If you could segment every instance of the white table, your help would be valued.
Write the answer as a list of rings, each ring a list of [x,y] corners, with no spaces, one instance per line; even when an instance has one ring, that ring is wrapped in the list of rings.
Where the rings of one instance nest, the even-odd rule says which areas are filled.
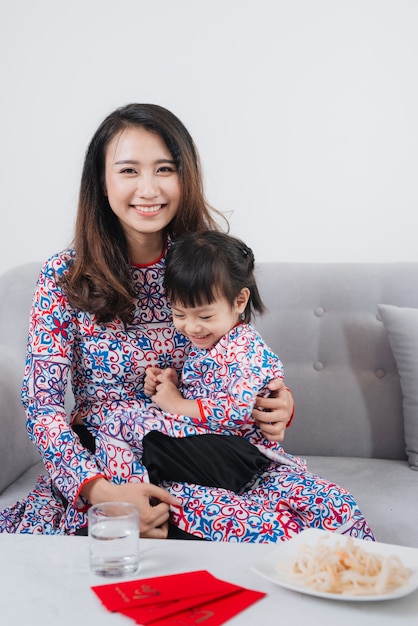
[[[267,596],[229,621],[230,625],[296,623],[307,623],[311,626],[335,623],[339,625],[395,626],[418,625],[418,591],[398,600],[379,602],[352,602],[332,601],[302,594],[282,588],[252,572],[252,565],[275,548],[272,544],[240,544],[166,540],[141,540],[141,545],[142,568],[134,578],[147,577],[204,569],[221,579],[252,589],[267,592]],[[11,625],[51,626],[98,625],[128,626],[136,624],[133,620],[119,614],[108,612],[91,590],[91,586],[115,581],[92,575],[88,567],[88,538],[82,537],[15,535],[0,534],[1,573],[0,578],[0,623]]]

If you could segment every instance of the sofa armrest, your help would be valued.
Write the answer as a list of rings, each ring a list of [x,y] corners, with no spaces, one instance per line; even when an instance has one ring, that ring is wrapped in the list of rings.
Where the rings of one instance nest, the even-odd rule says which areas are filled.
[[[0,493],[15,481],[25,471],[40,460],[40,456],[33,444],[29,440],[26,430],[26,416],[20,398],[20,393],[23,376],[21,359],[12,348],[0,344]]]

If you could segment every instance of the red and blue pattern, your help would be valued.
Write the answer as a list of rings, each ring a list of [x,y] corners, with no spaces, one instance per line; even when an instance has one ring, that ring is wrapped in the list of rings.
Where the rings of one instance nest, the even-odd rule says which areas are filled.
[[[110,415],[127,411],[136,414],[144,408],[143,377],[147,366],[173,367],[180,373],[190,347],[186,339],[174,329],[169,305],[163,289],[164,255],[148,267],[131,267],[132,280],[136,290],[135,309],[132,322],[125,326],[118,318],[107,324],[99,324],[94,315],[72,308],[58,280],[67,270],[75,253],[68,251],[52,257],[44,266],[39,278],[31,311],[27,359],[22,394],[27,416],[27,432],[43,458],[47,476],[41,476],[27,498],[0,513],[0,532],[53,533],[74,534],[77,529],[86,525],[88,504],[79,494],[86,481],[103,475],[95,456],[83,447],[71,428],[73,420],[81,418],[94,435]],[[211,540],[272,542],[288,538],[308,526],[374,538],[355,501],[345,490],[309,473],[299,459],[293,465],[289,462],[274,462],[240,495],[226,490],[172,482],[166,487],[182,501],[184,507],[173,511],[173,522],[186,531]],[[74,406],[68,416],[65,406],[68,380],[71,376]]]
[[[143,451],[142,440],[147,433],[154,429],[176,438],[202,434],[237,435],[245,438],[267,456],[278,463],[306,468],[304,461],[285,452],[280,444],[267,440],[252,419],[252,411],[258,394],[265,394],[270,380],[283,377],[283,367],[279,358],[266,344],[251,324],[238,324],[209,350],[192,347],[184,365],[181,379],[180,390],[185,399],[199,401],[200,419],[164,412],[157,406],[151,403],[140,411],[124,410],[109,415],[96,435],[96,455],[106,477],[114,482],[137,479],[143,481],[147,479],[146,471],[141,462]]]

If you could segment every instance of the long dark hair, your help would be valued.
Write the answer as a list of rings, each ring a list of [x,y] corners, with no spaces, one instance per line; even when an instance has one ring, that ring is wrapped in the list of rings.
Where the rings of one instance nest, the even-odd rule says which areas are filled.
[[[203,232],[184,235],[176,240],[169,250],[166,257],[165,286],[168,297],[173,303],[177,303],[187,307],[194,307],[212,303],[220,296],[224,296],[232,306],[240,291],[245,287],[249,289],[250,295],[244,314],[245,321],[249,323],[254,312],[264,313],[264,306],[257,285],[254,273],[255,262],[252,250],[241,240],[219,231],[209,230]]]
[[[73,246],[76,254],[67,274],[61,280],[72,306],[96,314],[98,322],[106,322],[118,316],[126,323],[132,311],[134,295],[130,277],[127,242],[118,219],[110,207],[104,188],[106,150],[113,138],[127,128],[142,127],[157,134],[163,139],[175,162],[181,183],[181,199],[179,209],[167,229],[168,234],[173,237],[191,232],[197,232],[210,228],[216,230],[220,228],[213,215],[222,215],[207,204],[205,197],[199,156],[192,138],[182,122],[170,111],[158,105],[133,103],[119,108],[106,117],[95,133],[87,150],[82,173]]]

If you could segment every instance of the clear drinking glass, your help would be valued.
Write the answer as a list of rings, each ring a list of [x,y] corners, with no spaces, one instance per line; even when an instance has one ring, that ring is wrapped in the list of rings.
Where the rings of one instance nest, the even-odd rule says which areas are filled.
[[[135,573],[139,568],[139,510],[135,505],[125,502],[106,502],[93,505],[88,512],[88,525],[90,560],[91,571],[95,574],[112,577],[120,577]]]

